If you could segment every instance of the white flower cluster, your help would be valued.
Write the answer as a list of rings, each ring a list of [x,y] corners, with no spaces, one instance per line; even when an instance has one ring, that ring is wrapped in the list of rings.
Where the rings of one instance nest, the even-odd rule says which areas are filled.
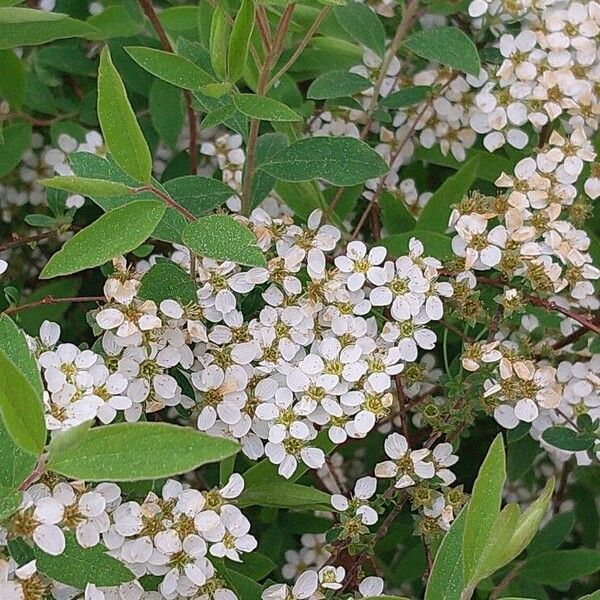
[[[243,561],[240,555],[256,549],[256,539],[249,534],[250,523],[233,502],[243,492],[244,482],[240,474],[233,474],[225,487],[204,492],[184,487],[176,480],[167,480],[159,496],[150,492],[142,503],[123,502],[120,489],[115,483],[102,483],[94,487],[87,486],[81,482],[39,483],[32,485],[24,494],[19,510],[7,522],[8,539],[14,536],[29,540],[45,552],[55,556],[65,552],[65,532],[73,532],[77,543],[87,549],[102,543],[111,555],[124,563],[139,578],[148,573],[161,578],[157,598],[169,600],[184,598],[205,599],[204,593],[220,600],[235,600],[236,596],[226,585],[214,568],[209,557]],[[136,581],[119,587],[102,590],[88,585],[86,600],[140,600],[145,593]],[[9,562],[4,562],[6,584],[0,579],[0,590],[7,589],[16,595],[1,596],[10,600],[16,600],[30,578],[36,577],[36,583],[41,586],[42,582],[35,574],[35,564],[15,570],[16,577],[8,577]],[[5,533],[1,541],[3,546],[7,541]]]

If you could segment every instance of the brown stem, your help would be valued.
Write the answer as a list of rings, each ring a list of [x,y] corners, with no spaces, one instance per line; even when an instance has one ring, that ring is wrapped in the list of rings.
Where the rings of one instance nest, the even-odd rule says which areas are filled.
[[[46,461],[46,456],[40,456],[33,470],[22,483],[18,486],[18,491],[24,491],[30,486],[39,480],[45,471]]]
[[[26,310],[39,307],[53,305],[61,303],[80,303],[103,302],[106,300],[104,296],[69,297],[56,298],[50,295],[48,295],[40,300],[16,306],[11,307],[5,310],[3,314],[11,315]]]
[[[575,342],[580,338],[591,330],[585,327],[581,327],[570,334],[557,341],[552,347],[553,350],[558,350]],[[594,324],[600,324],[600,314],[591,321]]]
[[[488,600],[496,600],[500,597],[502,593],[508,586],[518,575],[521,569],[525,563],[525,561],[521,561],[516,563],[513,567],[493,590]]]
[[[325,5],[315,19],[300,42],[298,46],[290,58],[277,72],[271,79],[268,85],[269,88],[285,74],[293,65],[301,55],[306,48],[317,31],[329,13],[331,6],[329,5]]]
[[[177,211],[185,217],[188,221],[193,222],[197,221],[196,217],[184,207],[177,202],[167,194],[163,192],[159,189],[151,185],[145,185],[140,187],[131,189],[134,194],[142,193],[147,191],[155,195],[162,200],[169,206]]]
[[[0,122],[1,122],[15,118],[24,120],[35,126],[49,126],[57,122],[75,117],[78,113],[75,112],[56,116],[50,119],[46,119],[36,118],[24,112],[18,112],[10,113],[6,115],[0,116]]]
[[[265,56],[257,88],[257,94],[263,97],[268,91],[271,68],[278,58],[281,52],[286,33],[290,23],[295,6],[293,2],[286,7],[277,28],[273,42],[269,41],[268,46],[263,43],[263,48]],[[252,209],[252,187],[254,175],[256,147],[260,123],[258,119],[253,118],[250,122],[250,128],[248,137],[242,184],[242,214],[248,216]]]
[[[188,147],[190,166],[190,172],[196,175],[197,167],[197,136],[196,117],[193,105],[191,92],[187,90],[183,91],[188,119],[189,143]],[[159,39],[164,50],[171,53],[175,53],[173,47],[155,11],[151,0],[138,0],[141,8],[150,22]]]
[[[569,460],[563,464],[560,477],[559,484],[554,494],[552,501],[552,510],[555,515],[559,512],[562,505],[567,487],[569,476],[575,465],[573,460]]]
[[[0,245],[0,252],[16,247],[34,243],[51,238],[52,237],[60,234],[62,232],[55,230],[51,230],[46,232],[26,237],[21,237],[15,233],[12,234],[13,239]]]
[[[372,116],[378,104],[380,92],[387,75],[390,66],[406,34],[410,28],[414,17],[417,11],[419,0],[410,0],[404,9],[401,20],[397,28],[393,39],[386,53],[382,64],[380,68],[380,72],[366,111],[366,122],[361,133],[361,140],[366,137],[372,121]]]
[[[399,404],[399,414],[401,421],[401,426],[403,434],[409,444],[411,444],[409,435],[407,415],[407,410],[406,410],[408,402],[402,384],[401,376],[402,375],[398,374],[393,377],[397,393]]]

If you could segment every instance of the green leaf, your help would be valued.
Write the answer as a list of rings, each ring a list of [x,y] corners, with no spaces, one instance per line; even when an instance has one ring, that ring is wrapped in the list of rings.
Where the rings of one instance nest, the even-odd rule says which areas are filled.
[[[19,110],[22,104],[25,91],[26,74],[23,61],[10,49],[0,50],[0,96],[6,99],[13,110]]]
[[[88,18],[87,23],[93,26],[98,33],[97,35],[91,36],[91,39],[104,40],[113,38],[128,37],[133,36],[140,32],[141,27],[139,22],[133,20],[127,10],[122,6],[116,6],[105,6],[101,12]]]
[[[293,143],[260,167],[276,178],[286,181],[306,181],[314,179],[321,179],[338,186],[351,186],[382,175],[388,171],[388,167],[384,160],[372,148],[362,141],[349,137],[313,137],[299,140]]]
[[[64,448],[50,447],[48,468],[68,477],[90,481],[137,481],[167,477],[188,472],[204,464],[217,462],[238,452],[240,448],[238,444],[230,440],[207,435],[190,428],[164,423],[139,422],[135,423],[123,423],[91,428],[75,445]]]
[[[470,502],[467,508],[463,545],[464,567],[464,581],[470,582],[476,570],[479,559],[493,531],[494,524],[499,513],[502,499],[502,491],[506,478],[506,466],[504,445],[502,436],[500,433],[494,440],[479,470],[478,476],[474,484]]]
[[[152,160],[149,149],[128,99],[122,80],[112,62],[108,48],[104,47],[101,54],[98,78],[98,117],[106,144],[118,166],[135,180],[146,183],[150,180],[152,165]]]
[[[302,508],[307,509],[321,507],[330,507],[330,495],[313,487],[308,487],[287,481],[275,480],[256,485],[250,485],[246,487],[238,503],[240,507],[257,505],[265,507],[288,508]]]
[[[137,187],[138,183],[124,172],[108,157],[108,160],[93,154],[84,152],[75,152],[70,155],[70,163],[75,174],[82,177],[103,179],[120,182],[130,187]],[[167,207],[164,216],[151,235],[158,239],[181,244],[181,234],[186,223],[185,218],[172,208]],[[100,198],[91,196],[94,202],[107,212],[136,200],[147,200],[156,201],[156,196],[150,192],[143,192],[133,196],[129,193],[111,197]],[[157,182],[152,179],[152,184],[163,191],[166,190]]]
[[[261,96],[254,94],[245,94],[236,94],[232,97],[234,105],[243,114],[249,117],[266,121],[289,122],[302,120],[301,116],[281,102],[265,96]]]
[[[164,188],[167,193],[180,204],[190,211],[193,215],[198,217],[224,204],[235,192],[228,186],[217,179],[193,175],[189,175],[169,180],[164,183]]]
[[[244,555],[243,562],[237,563],[238,562],[229,561],[226,563],[229,570],[233,570],[255,581],[258,581],[264,578],[270,573],[277,568],[277,565],[269,558],[260,552],[254,551]]]
[[[254,26],[254,4],[253,0],[242,0],[233,25],[229,41],[227,56],[227,67],[228,78],[230,82],[235,83],[241,76],[246,65],[250,41]]]
[[[342,70],[335,70],[323,74],[316,78],[311,84],[307,92],[307,98],[318,99],[322,99],[341,98],[347,96],[351,96],[369,88],[373,85],[371,81],[360,75]]]
[[[66,544],[64,552],[57,556],[52,556],[45,553],[37,547],[33,548],[38,572],[64,584],[83,591],[89,583],[103,587],[110,587],[134,580],[135,576],[122,562],[108,555],[105,546],[99,544],[91,548],[84,548],[79,545],[73,532],[66,530],[65,535]]]
[[[423,209],[416,225],[416,229],[422,229],[444,233],[448,227],[448,223],[452,210],[452,205],[459,202],[471,187],[477,176],[477,172],[479,167],[479,157],[475,157],[466,163],[453,175],[447,178],[431,197]]]
[[[382,223],[385,229],[388,234],[399,234],[411,231],[415,228],[416,221],[414,216],[410,213],[402,199],[398,198],[387,191],[384,191],[379,200],[379,207]]]
[[[275,179],[265,171],[260,169],[260,166],[269,160],[288,145],[288,138],[284,133],[272,132],[263,135],[259,137],[256,144],[255,157],[255,161],[256,171],[252,183],[252,206],[257,206],[269,193],[272,190],[275,183]]]
[[[161,80],[156,80],[151,87],[148,100],[151,119],[153,126],[161,138],[171,149],[176,150],[178,141],[184,122],[184,106],[182,94],[179,89]]]
[[[94,34],[95,30],[85,23],[71,18],[64,14],[33,9],[17,7],[13,8],[0,8],[0,49],[12,48],[22,46],[28,46],[41,44],[58,39],[76,37],[87,37]]]
[[[42,185],[48,187],[67,191],[71,193],[85,195],[83,196],[108,197],[124,194],[132,193],[132,189],[121,183],[98,179],[90,179],[73,176],[58,176],[50,178],[37,180]]]
[[[543,553],[529,558],[520,572],[520,576],[526,579],[547,585],[560,585],[568,583],[586,575],[597,572],[600,568],[600,550],[579,548],[571,550],[557,550]]]
[[[173,299],[185,304],[193,303],[197,302],[196,292],[196,288],[194,283],[190,276],[181,268],[171,261],[161,261],[151,267],[143,276],[141,280],[141,287],[138,295],[140,298],[152,300],[158,304],[164,300],[169,299]]]
[[[228,15],[219,4],[217,5],[213,13],[211,24],[209,42],[211,64],[215,73],[220,80],[227,80],[227,55],[230,30],[227,19]]]
[[[377,54],[382,57],[385,50],[385,42],[386,36],[384,27],[377,15],[366,5],[355,2],[349,2],[344,6],[336,7],[333,11],[338,22],[345,31],[355,40],[373,51]]]
[[[463,538],[466,518],[467,508],[463,508],[444,537],[434,559],[433,566],[427,584],[424,600],[460,600],[464,585],[463,574]]]
[[[0,419],[0,455],[2,459],[0,462],[0,486],[15,489],[22,483],[33,470],[36,464],[36,456],[21,449],[14,441],[7,431],[2,419]]]
[[[30,350],[26,338],[23,332],[7,314],[0,314],[0,352],[3,352],[6,356],[26,378],[41,400],[44,388],[36,360]]]
[[[414,231],[391,235],[382,239],[380,243],[384,246],[395,256],[400,256],[407,253],[410,240],[414,238],[422,242],[424,247],[424,254],[430,256],[443,260],[453,256],[450,238],[439,233],[423,230]]]
[[[21,493],[11,488],[0,486],[0,522],[13,514],[19,507],[21,499]]]
[[[201,128],[210,128],[225,122],[236,113],[236,107],[232,104],[226,104],[208,112],[202,121]]]
[[[253,232],[247,227],[228,215],[209,215],[187,225],[182,236],[184,244],[194,252],[201,256],[221,260],[229,260],[246,266],[266,266],[266,262],[263,254],[256,244],[256,238]]]
[[[480,59],[475,45],[471,39],[457,27],[441,26],[423,30],[412,35],[404,41],[403,46],[423,58],[440,62],[442,64],[478,77],[481,67]]]
[[[155,76],[177,87],[190,90],[197,90],[201,87],[214,81],[210,75],[189,59],[171,52],[140,46],[129,46],[124,49],[139,65]]]
[[[262,586],[257,583],[245,575],[238,571],[234,570],[228,566],[226,567],[224,561],[213,559],[213,563],[219,575],[226,580],[227,585],[236,595],[239,600],[261,600],[261,596]]]
[[[566,512],[555,515],[535,536],[527,548],[528,555],[531,556],[556,549],[567,537],[570,533],[575,523],[575,516],[573,512]]]
[[[0,144],[0,177],[3,177],[9,173],[20,163],[23,153],[30,147],[32,130],[30,125],[26,123],[14,123],[3,128],[4,143]]]
[[[551,478],[540,495],[521,515],[516,525],[512,536],[509,542],[506,546],[504,554],[502,558],[502,564],[507,564],[521,553],[531,541],[538,530],[541,522],[547,511],[554,488],[554,478]]]
[[[165,212],[165,205],[162,201],[148,200],[138,200],[114,209],[106,213],[68,240],[58,252],[52,256],[40,274],[40,278],[44,279],[65,275],[102,265],[116,256],[132,251],[149,238]]]
[[[477,559],[477,564],[469,583],[474,586],[486,577],[496,572],[504,564],[502,559],[505,550],[505,546],[510,540],[512,536],[516,525],[520,516],[520,510],[518,504],[511,503],[506,505],[498,515],[492,527],[493,534],[489,537],[481,554]]]
[[[4,351],[0,349],[0,415],[9,434],[16,444],[24,451],[36,455],[41,453],[45,444],[46,434],[44,411],[41,397],[32,386],[28,379]]]
[[[584,451],[593,446],[596,440],[595,434],[587,432],[579,433],[567,427],[555,426],[543,431],[542,438],[545,442],[557,448],[567,451],[573,452]]]
[[[431,88],[424,86],[413,86],[398,91],[388,96],[381,100],[380,104],[382,107],[393,108],[405,108],[419,103],[426,100],[431,91]]]

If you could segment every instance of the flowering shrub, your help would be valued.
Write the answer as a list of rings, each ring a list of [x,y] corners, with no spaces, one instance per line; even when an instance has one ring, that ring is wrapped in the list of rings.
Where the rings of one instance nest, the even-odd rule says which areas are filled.
[[[600,85],[600,4],[594,0],[454,0],[287,1],[0,1],[0,400],[0,600],[321,600],[370,598],[443,600],[599,598],[600,323],[598,234]]]

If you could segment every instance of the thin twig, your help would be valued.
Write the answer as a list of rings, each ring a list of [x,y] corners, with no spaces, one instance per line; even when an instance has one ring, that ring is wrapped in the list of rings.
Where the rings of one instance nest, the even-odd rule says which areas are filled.
[[[48,295],[40,300],[16,306],[10,307],[4,311],[4,314],[10,315],[27,310],[42,306],[46,306],[64,303],[80,303],[103,302],[107,299],[103,296],[68,297],[56,298],[50,295]]]
[[[290,58],[271,79],[268,85],[269,88],[283,76],[293,65],[301,55],[306,48],[317,31],[329,13],[331,6],[326,4],[322,9],[313,22],[300,42],[298,46]]]
[[[152,185],[145,185],[140,187],[131,189],[134,194],[142,193],[147,191],[155,195],[162,200],[169,206],[177,211],[185,217],[188,221],[195,222],[198,218],[168,195]]]
[[[192,174],[196,174],[197,170],[197,136],[196,115],[193,106],[192,96],[190,90],[182,90],[185,100],[188,119],[189,143],[188,148],[190,164],[190,170]],[[149,20],[160,41],[163,48],[166,52],[174,53],[173,47],[155,11],[151,0],[138,0],[141,8]]]

